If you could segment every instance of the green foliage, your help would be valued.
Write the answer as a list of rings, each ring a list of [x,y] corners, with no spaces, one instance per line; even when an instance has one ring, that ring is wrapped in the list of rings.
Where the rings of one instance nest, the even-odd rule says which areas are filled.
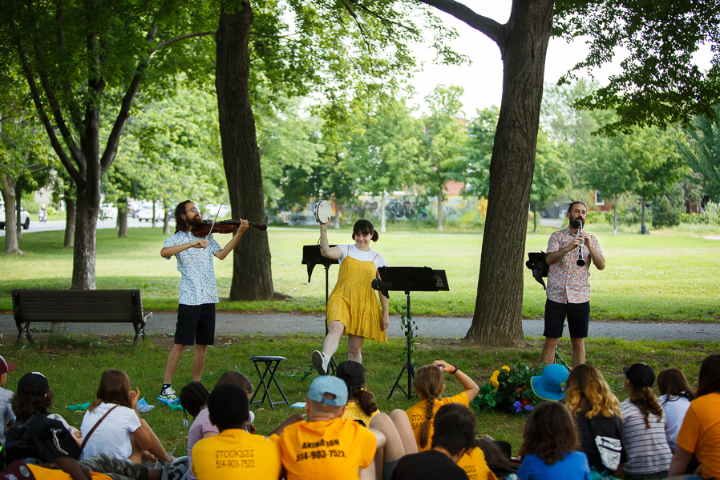
[[[474,195],[480,198],[487,198],[489,190],[489,171],[499,111],[495,106],[476,111],[476,116],[472,118],[468,127],[468,151],[467,155],[468,163],[465,173],[466,193]]]
[[[720,15],[716,2],[687,0],[652,2],[621,1],[617,2],[602,0],[591,1],[561,0],[555,3],[553,34],[569,40],[579,37],[590,38],[590,52],[587,59],[577,64],[573,70],[596,68],[612,60],[621,47],[629,54],[621,61],[622,72],[611,77],[609,83],[576,103],[583,108],[618,111],[618,118],[601,128],[606,133],[618,130],[628,134],[632,126],[664,126],[677,122],[689,125],[693,115],[712,116],[711,103],[720,96],[718,52],[714,51],[714,60],[709,70],[704,72],[693,62],[693,56],[703,44],[717,46]]]
[[[697,116],[693,122],[693,127],[685,131],[687,141],[680,144],[685,158],[692,169],[701,176],[699,182],[704,193],[716,200],[720,200],[720,106],[714,105],[711,117]]]
[[[518,364],[510,366],[504,366],[493,372],[489,382],[481,386],[478,396],[472,400],[470,405],[476,413],[485,412],[493,410],[518,413],[531,411],[534,406],[544,401],[535,395],[531,387],[531,378],[542,374],[544,363],[538,365]]]
[[[653,227],[657,229],[667,227],[671,227],[680,225],[684,211],[683,191],[680,184],[676,184],[666,195],[661,195],[656,199],[652,223]]]

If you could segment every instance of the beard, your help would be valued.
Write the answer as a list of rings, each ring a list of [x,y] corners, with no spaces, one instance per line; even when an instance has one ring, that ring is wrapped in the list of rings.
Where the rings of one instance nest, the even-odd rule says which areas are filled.
[[[580,228],[580,224],[582,223],[584,227],[585,222],[582,217],[578,215],[578,216],[573,219],[571,219],[572,221],[572,225],[576,228]]]
[[[196,216],[191,219],[187,218],[186,219],[186,223],[191,226],[196,227],[200,226],[203,224],[203,220],[198,216]]]

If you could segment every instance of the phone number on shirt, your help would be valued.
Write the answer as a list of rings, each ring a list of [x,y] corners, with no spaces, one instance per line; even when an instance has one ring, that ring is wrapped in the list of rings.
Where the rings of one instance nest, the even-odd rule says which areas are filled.
[[[247,460],[216,460],[216,469],[231,468],[237,469],[238,468],[253,468],[255,467],[254,463],[254,459]]]
[[[320,459],[324,458],[345,457],[345,452],[341,450],[330,449],[332,450],[318,450],[307,452],[302,452],[296,455],[296,463],[304,460],[311,460]]]

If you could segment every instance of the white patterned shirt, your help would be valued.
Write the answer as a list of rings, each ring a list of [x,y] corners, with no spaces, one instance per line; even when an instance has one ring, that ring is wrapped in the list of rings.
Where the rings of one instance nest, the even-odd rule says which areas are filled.
[[[582,267],[577,266],[578,254],[577,248],[568,253],[558,262],[549,266],[547,288],[547,298],[552,301],[564,304],[571,303],[575,304],[589,302],[591,288],[588,280],[590,275],[589,270],[591,263],[589,248],[583,244],[583,257],[587,263]],[[573,241],[576,236],[567,228],[555,232],[551,235],[548,243],[547,254],[559,251]],[[590,241],[594,249],[602,256],[602,252],[597,237],[590,235]]]
[[[188,305],[199,305],[219,302],[217,291],[213,260],[215,253],[222,249],[212,235],[209,238],[209,244],[207,248],[189,248],[175,255],[177,260],[177,268],[181,275],[179,304]],[[163,248],[178,246],[195,241],[199,239],[190,232],[179,231],[169,237],[164,243]]]

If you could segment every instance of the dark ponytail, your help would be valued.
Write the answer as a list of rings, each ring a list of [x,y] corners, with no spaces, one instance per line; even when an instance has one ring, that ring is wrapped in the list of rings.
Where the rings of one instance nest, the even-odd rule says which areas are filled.
[[[362,411],[369,416],[378,410],[377,404],[374,399],[374,394],[366,389],[362,386],[352,386],[350,389],[350,399],[356,400]]]

